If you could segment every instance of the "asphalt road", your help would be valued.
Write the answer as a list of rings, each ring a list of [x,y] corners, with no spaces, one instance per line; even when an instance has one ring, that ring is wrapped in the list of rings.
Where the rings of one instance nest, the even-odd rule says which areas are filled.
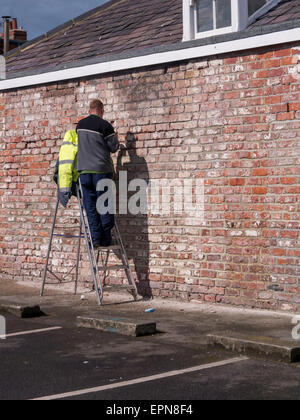
[[[27,400],[48,397],[55,399],[118,401],[136,401],[145,400],[154,403],[158,401],[185,401],[189,403],[201,400],[275,400],[300,399],[300,377],[299,365],[290,365],[258,359],[237,358],[236,354],[221,350],[207,349],[196,345],[188,346],[183,342],[168,342],[167,333],[147,337],[137,338],[79,328],[59,316],[22,320],[12,315],[5,315],[7,339],[0,341],[0,400]]]

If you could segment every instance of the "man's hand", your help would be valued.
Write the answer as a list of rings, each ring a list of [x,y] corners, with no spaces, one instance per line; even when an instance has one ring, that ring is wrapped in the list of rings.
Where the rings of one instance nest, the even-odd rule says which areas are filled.
[[[117,170],[119,171],[122,165],[122,158],[125,156],[126,152],[126,148],[123,143],[122,145],[120,142],[119,146],[119,150],[117,158]]]
[[[119,153],[120,157],[124,156],[126,152],[127,148],[126,149],[125,145],[120,143],[119,148]]]

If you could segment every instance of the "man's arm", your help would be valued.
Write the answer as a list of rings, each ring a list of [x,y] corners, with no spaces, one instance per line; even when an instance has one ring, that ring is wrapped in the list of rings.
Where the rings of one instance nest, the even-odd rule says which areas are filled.
[[[59,195],[60,201],[65,208],[72,194],[72,187],[74,175],[74,167],[78,150],[78,145],[76,132],[72,130],[73,131],[68,131],[65,135],[64,140],[60,148],[59,155],[58,179],[58,183]]]
[[[107,144],[111,153],[116,153],[119,148],[118,134],[114,133],[109,136],[105,138]]]
[[[118,135],[119,134],[115,133],[113,126],[109,123],[107,122],[105,129],[104,137],[107,145],[111,153],[116,153],[119,148],[119,144]]]

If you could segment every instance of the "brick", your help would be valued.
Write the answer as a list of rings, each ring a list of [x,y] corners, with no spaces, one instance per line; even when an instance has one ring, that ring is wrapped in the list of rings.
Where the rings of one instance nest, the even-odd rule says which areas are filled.
[[[271,59],[273,60],[268,60],[264,61],[264,68],[269,68],[280,67],[282,63],[284,65],[286,65],[281,62],[284,60],[276,59]]]
[[[296,117],[295,116],[294,112],[285,112],[287,113],[282,113],[277,115],[277,120],[279,121],[292,120]]]
[[[296,103],[290,103],[289,106],[289,111],[299,111],[300,109],[300,102]]]
[[[254,187],[252,191],[254,195],[255,194],[259,194],[259,195],[263,194],[267,194],[268,190],[268,188],[264,187]]]
[[[257,169],[253,169],[252,174],[254,176],[265,176],[269,175],[269,170],[265,168],[255,168]]]
[[[278,95],[274,96],[268,96],[264,98],[265,103],[268,104],[274,104],[281,103],[282,99],[282,97]]]
[[[244,186],[245,184],[245,179],[243,178],[233,178],[235,179],[230,179],[230,185],[233,186]]]

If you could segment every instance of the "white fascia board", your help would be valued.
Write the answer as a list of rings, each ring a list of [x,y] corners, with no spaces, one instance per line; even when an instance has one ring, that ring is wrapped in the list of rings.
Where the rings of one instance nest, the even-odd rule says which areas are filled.
[[[286,43],[300,40],[300,28],[295,28],[289,30],[276,32],[214,44],[209,45],[186,48],[124,59],[100,63],[56,71],[0,81],[0,91],[55,82],[105,74],[125,70],[129,70],[144,67],[206,57],[214,55],[246,50]]]

